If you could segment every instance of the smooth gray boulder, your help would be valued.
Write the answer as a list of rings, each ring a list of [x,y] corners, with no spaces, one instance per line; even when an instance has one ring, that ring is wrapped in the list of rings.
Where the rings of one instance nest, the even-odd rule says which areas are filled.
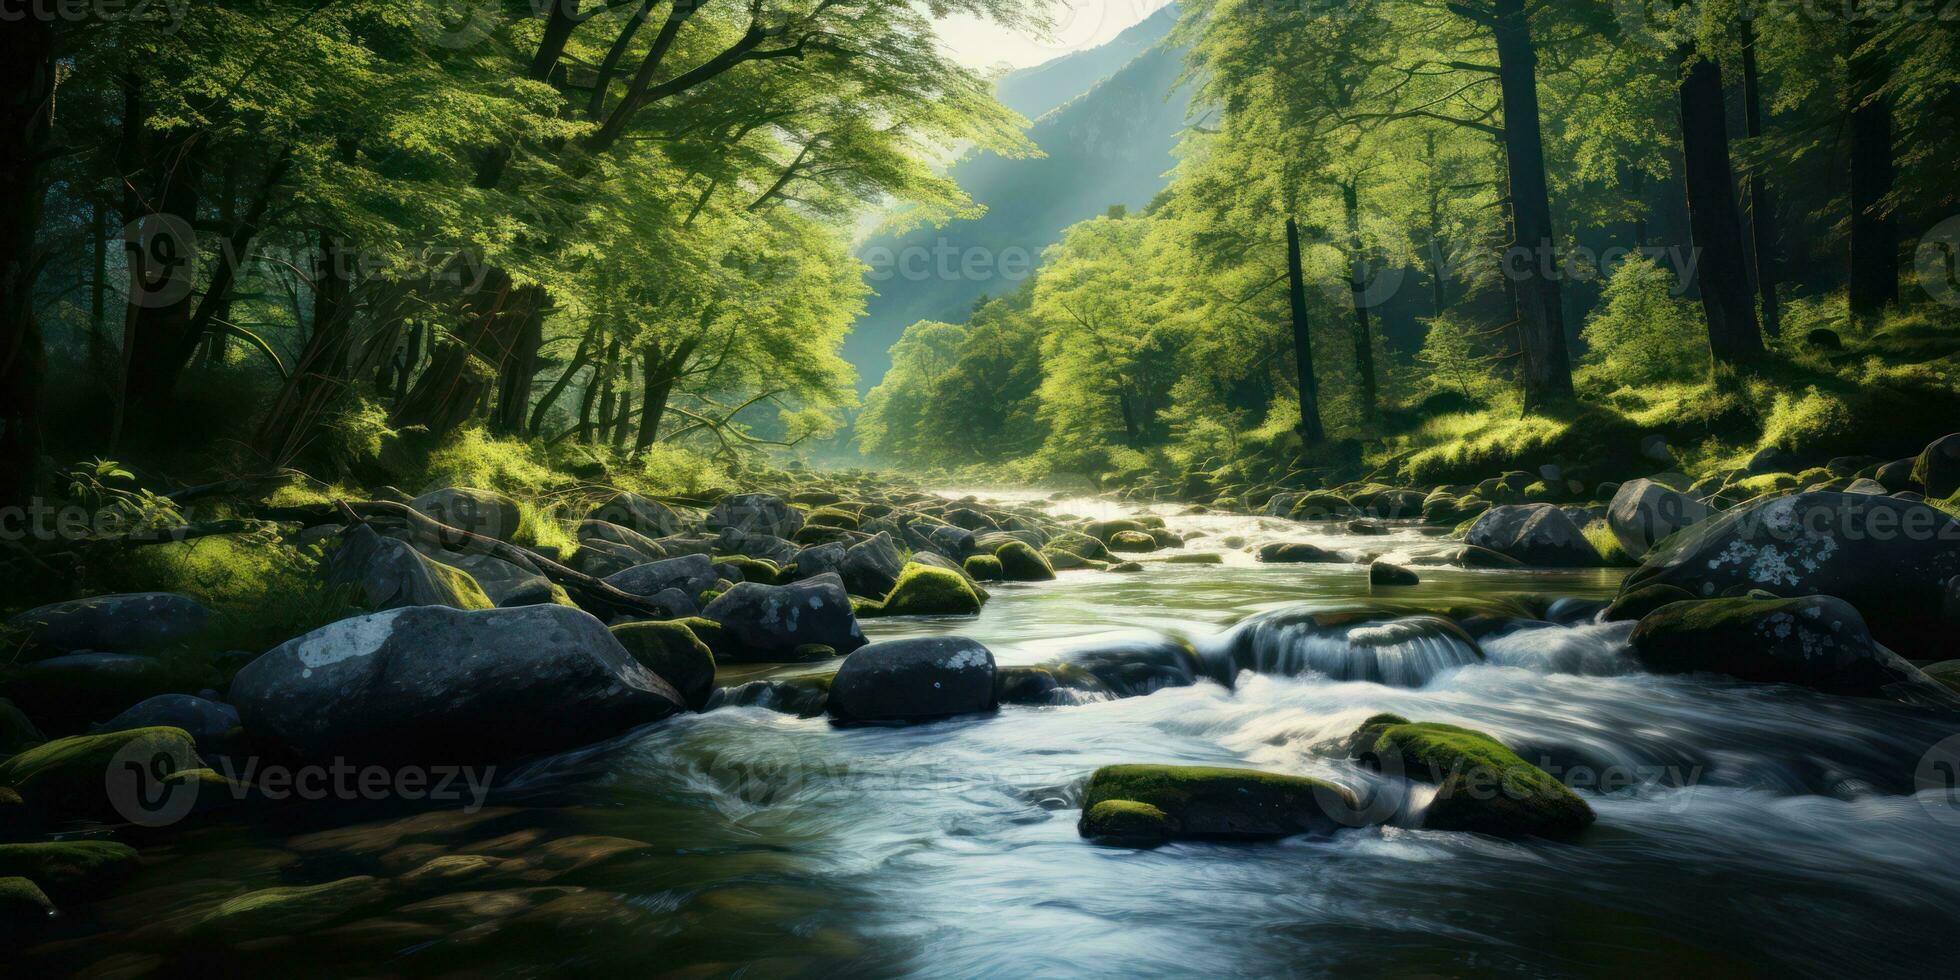
[[[677,589],[691,597],[714,588],[719,578],[708,555],[695,554],[638,565],[606,577],[607,584],[633,595],[651,597],[670,589]]]
[[[1495,506],[1479,517],[1465,537],[1466,544],[1486,549],[1514,558],[1528,566],[1547,567],[1595,567],[1603,564],[1603,559],[1569,516],[1558,507],[1545,503]]]
[[[799,552],[791,565],[792,580],[801,580],[828,573],[838,573],[843,565],[847,552],[846,546],[838,542],[829,542],[824,544],[806,548]]]
[[[598,505],[587,515],[586,520],[612,524],[647,538],[659,538],[679,533],[685,524],[672,509],[654,500],[629,492],[619,492]]]
[[[364,523],[347,529],[326,563],[325,572],[329,584],[352,587],[365,607],[376,611],[415,606],[446,606],[462,609],[483,609],[495,605],[469,573],[433,560],[403,541],[380,535]]]
[[[413,499],[408,506],[446,526],[502,541],[512,541],[521,524],[521,512],[516,501],[501,493],[473,488],[454,487],[435,490]],[[460,540],[453,542],[443,542],[444,547],[454,550],[466,548],[465,542]]]
[[[1727,598],[1682,601],[1664,605],[1642,617],[1630,638],[1635,653],[1649,669],[1666,673],[1711,672],[1756,682],[1796,684],[1836,694],[1887,698],[1938,705],[1960,706],[1960,698],[1899,656],[1876,643],[1858,611],[1840,598],[1815,595],[1783,599]]]
[[[719,555],[738,555],[768,560],[780,566],[789,564],[802,551],[799,545],[783,538],[763,533],[744,532],[729,528],[721,531],[715,543],[715,553]]]
[[[1653,545],[1682,528],[1706,519],[1717,513],[1715,509],[1682,493],[1648,479],[1637,479],[1622,485],[1613,497],[1607,511],[1606,520],[1615,537],[1630,556],[1637,558],[1645,554]]]
[[[651,537],[625,526],[602,520],[589,518],[580,522],[576,529],[576,537],[582,546],[596,540],[603,541],[626,548],[642,556],[642,561],[654,561],[669,557],[668,552]]]
[[[669,684],[633,659],[599,620],[574,608],[549,605],[464,612],[443,607],[413,607],[340,621],[276,647],[239,671],[229,692],[248,733],[273,740],[304,757],[463,763],[490,762],[584,745],[684,710],[683,697]]]
[[[846,657],[832,681],[826,709],[832,719],[839,722],[916,722],[995,710],[995,661],[988,648],[966,637],[948,636],[891,641],[867,645]]]
[[[1921,492],[1929,499],[1944,500],[1960,492],[1960,432],[1941,437],[1929,444],[1916,459],[1910,474]]]
[[[796,648],[817,645],[831,647],[837,654],[847,654],[867,644],[840,576],[825,574],[806,580],[778,586],[749,582],[740,583],[710,602],[700,615],[721,625],[732,648],[715,647],[719,658],[725,651],[746,662],[791,662],[797,660]]]
[[[880,533],[848,548],[837,570],[848,592],[854,595],[880,599],[890,594],[906,561],[888,534]]]
[[[508,607],[545,604],[559,601],[559,593],[542,571],[489,555],[463,555],[437,559],[469,574],[497,607]]]
[[[27,635],[26,655],[33,656],[85,651],[108,652],[151,652],[200,637],[208,627],[211,611],[201,603],[186,596],[165,592],[149,592],[105,595],[39,606],[10,618],[6,625]]]
[[[713,531],[730,529],[750,534],[763,534],[786,539],[804,526],[803,512],[791,506],[781,498],[770,494],[752,493],[727,496],[718,501],[706,517],[706,526]]]
[[[1844,599],[1857,609],[1878,641],[1911,660],[1940,660],[1953,644],[1953,627],[1940,615],[1942,592],[1947,581],[1960,574],[1960,521],[1924,503],[1886,496],[1819,491],[1755,501],[1684,529],[1655,548],[1621,586],[1622,595],[1650,585],[1671,585],[1703,599],[1758,589],[1780,597],[1828,595]]]

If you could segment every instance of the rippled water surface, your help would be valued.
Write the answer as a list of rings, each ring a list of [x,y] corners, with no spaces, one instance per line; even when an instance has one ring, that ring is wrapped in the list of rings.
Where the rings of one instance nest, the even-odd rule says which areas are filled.
[[[611,835],[650,843],[648,852],[552,880],[606,896],[600,909],[484,919],[384,909],[316,954],[356,960],[335,973],[597,970],[747,975],[1407,974],[1695,972],[1951,972],[1960,906],[1960,811],[1914,778],[1930,747],[1960,728],[1953,715],[1779,688],[1645,674],[1625,655],[1626,625],[1530,625],[1484,641],[1486,662],[1440,669],[1418,687],[1245,673],[1231,689],[1209,681],[1140,697],[1063,707],[1005,707],[996,715],[907,728],[839,728],[758,708],[728,708],[672,721],[605,746],[530,764],[473,825],[430,835],[435,851],[482,852],[507,835]],[[1484,729],[1578,787],[1599,815],[1593,829],[1571,842],[1515,842],[1386,826],[1268,844],[1177,843],[1146,853],[1088,845],[1075,833],[1079,784],[1096,766],[1122,762],[1234,764],[1368,785],[1329,745],[1379,710]],[[1619,572],[1486,572],[1420,566],[1448,545],[1411,528],[1363,536],[1249,518],[1169,516],[1173,530],[1202,534],[1184,550],[1226,552],[1226,565],[1148,565],[1143,573],[1067,572],[1055,584],[999,587],[978,620],[870,621],[872,639],[956,632],[984,641],[1004,664],[1035,663],[1112,638],[1171,633],[1205,649],[1224,628],[1253,614],[1295,606],[1332,610],[1383,603],[1438,609],[1541,595],[1607,597]],[[107,917],[125,929],[196,911],[212,891],[372,871],[387,847],[313,849],[298,826],[274,833],[212,832],[183,839]],[[1259,566],[1218,539],[1299,540],[1417,563],[1423,585],[1371,596],[1363,565]],[[110,963],[144,964],[151,948],[103,942]],[[438,923],[390,938],[389,923]],[[1059,502],[1055,509],[1093,517],[1086,502]],[[723,683],[771,672],[731,669]]]

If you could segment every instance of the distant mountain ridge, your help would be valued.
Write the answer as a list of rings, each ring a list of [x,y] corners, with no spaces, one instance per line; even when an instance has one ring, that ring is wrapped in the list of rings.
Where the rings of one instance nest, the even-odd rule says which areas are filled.
[[[1174,86],[1183,69],[1183,53],[1161,44],[1176,20],[1174,4],[1129,30],[1108,45],[1063,57],[1002,79],[1002,99],[1026,115],[1041,116],[1028,133],[1046,156],[1016,161],[985,153],[956,163],[948,172],[988,212],[982,218],[865,241],[858,254],[883,271],[868,277],[875,294],[843,347],[843,356],[858,368],[860,389],[874,387],[889,367],[889,348],[910,324],[923,319],[963,321],[977,299],[1016,290],[1030,267],[1066,227],[1102,214],[1115,204],[1139,210],[1166,186],[1177,137],[1185,123],[1190,94]],[[940,274],[946,267],[958,270],[971,258],[990,275]],[[1077,92],[1064,88],[1079,81],[1085,86]],[[1106,64],[1115,66],[1106,76],[1098,74]]]

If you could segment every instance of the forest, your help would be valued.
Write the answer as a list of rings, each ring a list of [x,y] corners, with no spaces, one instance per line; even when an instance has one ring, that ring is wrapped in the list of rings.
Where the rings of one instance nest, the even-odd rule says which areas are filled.
[[[0,965],[44,976],[595,974],[962,976],[1947,972],[1960,777],[1960,6],[1927,0],[4,0],[0,4]]]

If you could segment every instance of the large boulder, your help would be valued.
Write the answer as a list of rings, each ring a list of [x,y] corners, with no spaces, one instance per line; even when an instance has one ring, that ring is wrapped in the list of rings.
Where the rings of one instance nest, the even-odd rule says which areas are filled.
[[[175,727],[148,727],[128,730],[64,738],[42,744],[0,762],[0,786],[12,788],[50,820],[61,821],[85,818],[114,823],[124,822],[135,815],[119,812],[143,801],[130,793],[144,787],[118,783],[119,767],[132,761],[154,776],[200,765],[191,735]]]
[[[1713,516],[1716,510],[1693,498],[1647,479],[1637,479],[1622,485],[1613,497],[1606,518],[1609,527],[1628,555],[1638,559],[1655,544],[1682,528]]]
[[[702,711],[715,689],[716,663],[711,649],[683,621],[653,621],[618,625],[611,628],[612,635],[635,660],[665,680],[681,693],[689,709]]]
[[[601,503],[587,515],[587,520],[613,524],[649,538],[658,538],[680,533],[684,524],[672,509],[658,502],[630,492],[620,492]]]
[[[792,507],[781,498],[770,494],[753,493],[733,495],[721,498],[707,516],[706,525],[711,530],[730,529],[750,534],[764,534],[780,538],[789,538],[802,528],[804,523],[803,512]],[[754,555],[754,551],[744,551],[740,553]]]
[[[1351,754],[1367,765],[1388,770],[1438,787],[1423,815],[1422,825],[1425,829],[1466,831],[1501,836],[1561,836],[1579,832],[1594,822],[1595,814],[1584,801],[1547,772],[1525,761],[1489,735],[1452,725],[1433,723],[1411,723],[1393,716],[1379,716],[1366,722],[1351,738]]]
[[[1000,562],[1000,574],[1007,581],[1030,582],[1054,580],[1056,576],[1053,567],[1040,551],[1023,541],[1013,540],[1000,544],[993,555]]]
[[[829,716],[841,722],[919,721],[991,711],[996,707],[994,657],[986,647],[965,637],[949,636],[891,641],[867,645],[848,655],[832,680],[828,704]]]
[[[9,618],[6,625],[25,634],[27,655],[42,656],[80,651],[119,653],[151,652],[200,637],[207,627],[211,610],[192,598],[167,592],[147,592],[97,596],[41,606]]]
[[[1348,824],[1359,810],[1353,794],[1341,786],[1307,777],[1228,768],[1153,765],[1117,765],[1100,768],[1090,777],[1082,801],[1084,817],[1077,830],[1084,836],[1112,843],[1129,843],[1137,836],[1138,824],[1157,823],[1162,838],[1227,839],[1270,839],[1311,832],[1330,832]],[[1145,809],[1105,806],[1120,800],[1155,809],[1162,817],[1161,823]]]
[[[1257,553],[1257,560],[1263,563],[1292,564],[1348,563],[1347,557],[1306,542],[1273,542],[1260,547]]]
[[[686,700],[673,686],[635,661],[596,618],[572,608],[551,605],[476,611],[421,606],[343,620],[276,647],[239,671],[229,692],[249,733],[273,739],[303,756],[418,760],[453,763],[491,761],[570,748],[666,717],[684,708]]]
[[[703,617],[722,625],[738,660],[758,662],[789,662],[802,659],[796,655],[797,648],[817,645],[831,647],[837,654],[847,654],[866,644],[852,607],[850,598],[839,576],[825,575],[777,587],[745,581],[714,599],[702,612]],[[727,652],[721,647],[716,647],[718,655]]]
[[[113,733],[145,728],[165,727],[183,730],[195,741],[200,751],[211,751],[221,746],[232,731],[240,725],[238,711],[230,705],[191,695],[174,693],[158,695],[138,703],[94,729],[98,733]]]
[[[1604,560],[1569,516],[1559,508],[1548,503],[1495,506],[1478,517],[1466,536],[1465,543],[1514,558],[1528,566],[1549,567],[1596,567],[1604,564]]]
[[[1960,491],[1960,433],[1954,433],[1942,437],[1929,444],[1915,461],[1910,476],[1927,498],[1939,500],[1945,499]]]
[[[365,524],[347,529],[328,561],[326,572],[329,583],[353,588],[365,607],[378,611],[407,607],[444,606],[460,609],[490,609],[494,604],[478,583],[467,573],[428,558],[404,541],[382,536]]]
[[[1911,659],[1930,660],[1952,646],[1953,626],[1940,615],[1942,589],[1960,570],[1960,521],[1926,504],[1888,496],[1815,492],[1752,502],[1690,527],[1664,541],[1622,585],[1623,594],[1650,585],[1672,585],[1704,599],[1757,589],[1782,597],[1831,595],[1855,606],[1879,642]]]
[[[446,526],[497,540],[510,541],[516,536],[521,523],[521,512],[516,501],[503,494],[487,490],[455,487],[435,490],[413,499],[408,506]],[[462,542],[443,542],[448,547],[461,547]]]
[[[726,528],[718,533],[713,551],[717,554],[728,555],[740,555],[768,560],[782,566],[789,564],[798,556],[805,546],[796,542],[764,533],[743,532],[732,528]],[[812,544],[820,544],[825,542],[808,542]]]
[[[1630,636],[1634,652],[1649,669],[1667,673],[1704,672],[1723,674],[1747,681],[1796,684],[1838,694],[1945,703],[1949,700],[1920,670],[1875,642],[1859,612],[1845,601],[1828,595],[1779,599],[1725,598],[1674,602],[1644,615]]]
[[[840,542],[829,542],[803,549],[792,562],[788,570],[789,577],[792,581],[805,579],[828,573],[840,573],[849,550]]]
[[[890,593],[905,565],[905,559],[888,533],[882,532],[849,547],[837,569],[849,594],[880,599]]]
[[[641,556],[641,562],[655,561],[669,557],[668,552],[650,536],[623,525],[602,520],[587,518],[576,527],[575,536],[583,547],[594,541],[602,541],[623,547]]]
[[[578,549],[563,564],[584,574],[597,578],[605,578],[630,568],[662,559],[662,555],[650,556],[631,546],[599,538],[583,540]]]
[[[668,559],[635,566],[607,577],[606,583],[635,596],[653,597],[669,589],[678,589],[691,598],[714,588],[719,579],[710,556],[697,554]]]

